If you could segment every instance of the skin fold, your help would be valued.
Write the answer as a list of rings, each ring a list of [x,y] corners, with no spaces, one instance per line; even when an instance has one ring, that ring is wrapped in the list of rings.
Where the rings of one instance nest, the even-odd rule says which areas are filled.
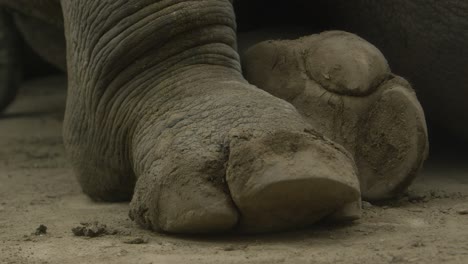
[[[34,41],[34,21],[44,21],[41,25],[52,45],[38,40],[37,52],[59,67],[66,65],[69,86],[64,124],[64,140],[68,155],[84,192],[95,200],[112,201],[131,201],[130,217],[144,228],[173,233],[205,233],[238,231],[245,232],[270,232],[309,226],[326,217],[339,221],[358,219],[363,187],[358,168],[359,156],[341,141],[325,134],[320,124],[305,120],[303,111],[287,98],[266,92],[252,85],[244,78],[237,48],[236,22],[232,1],[220,0],[188,1],[184,0],[78,1],[71,0],[13,1],[1,0],[0,4],[17,12],[17,25],[26,40]],[[422,111],[411,89],[404,80],[396,89],[371,87],[383,92],[372,97],[383,104],[365,103],[373,106],[369,120],[376,120],[372,129],[398,139],[398,134],[387,133],[385,122],[390,109],[399,103],[417,114],[419,136],[415,140],[421,143],[411,155],[417,160],[406,166],[413,178],[427,153],[427,135]],[[378,72],[379,84],[393,76],[385,66]],[[342,15],[337,23],[352,21],[353,14],[349,11],[349,17]],[[57,55],[63,48],[63,35],[66,43],[66,59]],[[345,3],[338,1],[334,6],[339,11],[347,10]],[[376,5],[369,4],[368,15],[378,11]],[[434,88],[417,84],[421,93]],[[333,93],[348,95],[341,85]],[[364,77],[358,81],[373,83],[374,77]],[[413,121],[407,121],[401,126],[409,130]],[[357,29],[363,28],[362,24],[348,22]],[[339,61],[344,53],[340,51],[334,58]],[[379,193],[372,198],[390,198]]]

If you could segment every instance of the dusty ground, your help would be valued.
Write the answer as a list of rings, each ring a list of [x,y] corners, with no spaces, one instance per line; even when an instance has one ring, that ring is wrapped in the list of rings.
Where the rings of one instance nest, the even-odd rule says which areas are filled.
[[[350,226],[320,226],[311,230],[267,236],[231,236],[204,238],[196,237],[176,237],[152,233],[139,228],[127,218],[128,204],[95,204],[82,194],[65,157],[61,139],[61,121],[63,116],[65,93],[65,83],[63,78],[49,78],[26,84],[20,96],[4,117],[0,118],[0,263],[230,263],[468,263],[468,164],[467,159],[459,157],[458,161],[431,160],[410,195],[394,202],[379,206],[366,204],[362,220]],[[71,230],[82,222],[90,223],[96,221],[106,225],[109,234],[95,238],[75,237]],[[35,235],[36,229],[42,224],[47,227],[47,234]],[[124,243],[139,238],[149,243],[129,244]],[[452,156],[446,153],[446,160],[450,160]]]

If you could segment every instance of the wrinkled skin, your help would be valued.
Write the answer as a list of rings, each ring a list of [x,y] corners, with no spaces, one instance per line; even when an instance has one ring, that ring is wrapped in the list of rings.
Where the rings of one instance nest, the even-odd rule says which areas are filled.
[[[290,91],[283,97],[274,93],[275,87],[263,87],[268,93],[249,84],[242,74],[237,47],[235,15],[229,0],[184,1],[180,0],[84,1],[61,0],[17,1],[2,0],[1,3],[21,13],[16,19],[22,33],[34,39],[31,20],[40,20],[52,47],[44,45],[36,50],[51,62],[63,67],[64,60],[53,56],[60,52],[61,27],[65,32],[69,87],[64,126],[64,139],[66,148],[84,192],[95,200],[114,201],[131,200],[130,217],[145,228],[174,233],[197,233],[224,232],[237,229],[246,232],[267,232],[308,226],[325,217],[336,220],[346,220],[359,218],[360,195],[372,199],[389,198],[404,190],[417,173],[427,153],[427,137],[422,110],[407,82],[392,75],[383,56],[363,40],[339,33],[335,43],[353,43],[365,53],[363,66],[373,61],[383,66],[369,77],[358,71],[359,83],[370,83],[362,103],[348,102],[344,104],[370,107],[369,128],[399,142],[395,151],[397,178],[370,179],[360,173],[368,151],[356,150],[345,143],[345,138],[326,139],[330,130],[321,129],[327,125],[307,121],[303,115],[312,109],[287,102]],[[355,16],[342,1],[330,6],[343,13],[339,22],[352,27],[370,37],[402,43],[398,37],[393,38],[391,25],[404,27],[399,17],[384,20],[387,9],[376,8],[377,1],[357,1],[368,16],[383,13],[375,23],[384,29],[376,33],[354,20]],[[418,38],[419,28],[415,27],[405,36],[420,41],[413,46],[388,45],[383,41],[382,48],[393,56],[403,47],[412,47],[406,54],[413,56],[411,70],[422,69],[413,64],[422,56],[429,60],[436,51],[415,53],[425,43]],[[419,92],[428,94],[440,88],[418,78],[423,72],[415,75]],[[467,90],[459,86],[465,75],[457,71],[445,71],[436,73],[454,74],[453,88],[460,94]],[[384,119],[402,120],[402,134],[390,132]],[[461,29],[465,21],[453,23],[460,27],[461,37],[449,40],[455,47],[466,41],[466,32]],[[386,183],[386,187],[375,192],[368,192],[368,180]],[[344,61],[347,55],[341,48],[332,49],[333,61]],[[312,37],[306,49],[323,46],[321,37]],[[411,9],[399,1],[394,1],[391,10],[401,8],[400,15]],[[425,20],[430,12],[422,11],[408,18]],[[459,10],[468,10],[462,2],[447,1]],[[463,58],[450,55],[456,65],[467,65]],[[318,83],[317,89],[327,89],[328,77]],[[397,105],[407,109],[396,115],[391,111]],[[336,95],[344,101],[349,91],[340,91]],[[399,69],[405,70],[398,58],[391,57]],[[439,44],[439,34],[426,36]],[[403,133],[414,135],[399,141]],[[340,76],[346,82],[349,71]],[[430,1],[420,1],[423,8]],[[377,137],[375,144],[382,144]],[[267,61],[270,55],[261,58]]]

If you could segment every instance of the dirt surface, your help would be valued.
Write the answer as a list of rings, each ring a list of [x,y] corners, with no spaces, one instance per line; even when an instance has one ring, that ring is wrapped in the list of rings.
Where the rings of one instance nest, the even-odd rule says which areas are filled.
[[[106,204],[94,203],[82,194],[64,154],[61,138],[61,128],[65,99],[65,82],[63,77],[54,77],[26,83],[18,99],[0,120],[0,263],[231,263],[468,263],[468,165],[467,158],[458,158],[433,159],[427,164],[423,174],[412,188],[410,195],[389,203],[377,205],[364,204],[363,218],[354,224],[345,226],[322,225],[309,230],[265,236],[178,237],[153,233],[138,228],[128,217],[128,204]],[[78,228],[106,229],[95,236],[76,236],[71,229]],[[39,227],[46,231],[37,233]]]

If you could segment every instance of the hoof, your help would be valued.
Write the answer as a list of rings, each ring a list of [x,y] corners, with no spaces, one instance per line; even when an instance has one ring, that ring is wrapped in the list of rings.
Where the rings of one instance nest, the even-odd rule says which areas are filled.
[[[239,229],[243,232],[267,232],[294,229],[309,226],[340,209],[347,204],[360,198],[359,183],[355,173],[353,162],[345,150],[322,138],[307,137],[303,138],[288,133],[264,139],[232,143],[230,159],[227,174],[227,180],[233,200],[241,214]]]

